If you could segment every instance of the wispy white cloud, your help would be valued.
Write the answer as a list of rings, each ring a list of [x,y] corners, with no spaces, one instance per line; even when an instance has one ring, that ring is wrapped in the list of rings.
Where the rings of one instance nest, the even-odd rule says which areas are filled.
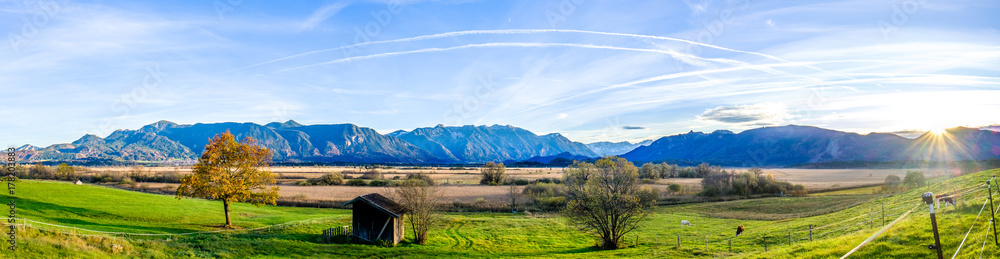
[[[773,103],[760,103],[758,104],[727,106],[721,106],[707,110],[702,114],[697,116],[698,119],[710,122],[716,122],[728,124],[774,125],[781,124],[786,118],[790,117],[786,107],[784,105]]]
[[[299,31],[307,31],[312,30],[318,25],[323,22],[327,20],[331,17],[335,15],[344,8],[348,6],[348,4],[343,2],[339,2],[327,5],[326,5],[316,10],[299,25]]]

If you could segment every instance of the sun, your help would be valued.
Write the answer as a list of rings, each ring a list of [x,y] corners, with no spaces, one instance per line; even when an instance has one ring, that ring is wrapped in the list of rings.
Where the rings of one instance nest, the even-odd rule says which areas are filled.
[[[946,133],[945,129],[939,128],[938,129],[934,129],[930,130],[931,133],[938,136],[942,135]]]

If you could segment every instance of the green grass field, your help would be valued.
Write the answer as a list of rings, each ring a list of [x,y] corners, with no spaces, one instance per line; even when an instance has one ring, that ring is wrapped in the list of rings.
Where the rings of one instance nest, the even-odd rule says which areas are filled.
[[[22,228],[18,234],[17,258],[174,258],[178,257],[223,258],[300,258],[304,257],[387,258],[547,257],[551,258],[620,257],[678,257],[817,258],[840,257],[882,227],[882,207],[886,209],[886,223],[911,208],[917,207],[910,215],[873,242],[853,255],[859,258],[901,257],[929,257],[934,252],[925,247],[934,241],[930,236],[927,209],[916,200],[922,192],[957,189],[980,184],[997,170],[959,177],[891,196],[859,193],[798,198],[788,197],[656,207],[644,227],[626,237],[628,248],[610,251],[594,250],[596,238],[567,225],[566,220],[556,214],[447,213],[431,231],[428,245],[403,244],[392,248],[355,244],[325,244],[318,241],[322,229],[350,224],[350,210],[277,207],[238,204],[233,207],[233,221],[241,228],[248,229],[295,221],[321,218],[316,223],[229,234],[204,234],[162,237],[102,235],[86,231],[47,227]],[[98,186],[80,186],[59,182],[20,181],[18,185],[17,216],[43,222],[100,231],[139,233],[182,233],[217,230],[224,221],[221,202],[192,199],[178,200],[174,197],[133,192]],[[944,251],[950,257],[971,225],[985,200],[985,190],[960,198],[960,206],[942,209],[938,217]],[[983,234],[987,222],[981,216],[959,255],[997,257],[999,249]],[[743,236],[731,238],[736,226],[742,224],[747,229]],[[681,227],[680,220],[690,220],[694,227]],[[810,225],[813,229],[813,241],[809,241]],[[764,253],[765,237],[769,252]]]

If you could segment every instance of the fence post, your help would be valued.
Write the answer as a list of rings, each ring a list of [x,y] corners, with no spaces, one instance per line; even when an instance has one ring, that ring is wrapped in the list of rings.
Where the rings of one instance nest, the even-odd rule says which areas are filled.
[[[765,252],[769,251],[768,250],[766,239],[766,236],[763,236],[763,241]]]
[[[871,207],[870,210],[870,228],[873,228],[874,219],[873,216],[873,207]]]
[[[786,229],[788,230],[788,244],[791,245],[792,241],[791,233],[790,229]]]
[[[884,203],[884,199],[880,201],[881,210],[882,222],[882,226],[885,226],[885,216]]]
[[[729,238],[728,242],[729,246],[729,252],[732,253],[732,238]]]
[[[809,238],[811,243],[813,240],[813,236],[812,229],[813,231],[812,224],[810,224],[809,227]]]
[[[993,228],[995,244],[1000,247],[1000,241],[997,241],[997,236],[995,222],[996,224],[994,213],[995,215],[992,199],[992,194],[991,187],[990,183],[993,178],[990,178],[992,179],[987,181],[988,191],[988,197],[991,209],[991,222],[993,222]]]
[[[705,247],[707,251],[708,248],[708,240],[707,236],[704,236],[705,240]]]
[[[679,234],[677,236],[677,247],[681,247],[681,244]]]
[[[922,199],[929,207],[930,216],[934,238],[935,243],[928,246],[928,248],[935,249],[937,253],[937,259],[943,259],[943,255],[936,223],[936,219],[934,209],[934,196],[932,192],[928,192],[922,195]]]

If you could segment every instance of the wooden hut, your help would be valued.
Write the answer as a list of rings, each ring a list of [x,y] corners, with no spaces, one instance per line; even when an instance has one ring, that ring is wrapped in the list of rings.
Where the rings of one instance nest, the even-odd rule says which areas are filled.
[[[396,244],[402,240],[404,236],[404,217],[405,212],[404,208],[390,199],[377,193],[370,193],[358,197],[344,204],[345,206],[352,205],[352,235],[360,239],[368,242],[375,243],[379,240]]]

